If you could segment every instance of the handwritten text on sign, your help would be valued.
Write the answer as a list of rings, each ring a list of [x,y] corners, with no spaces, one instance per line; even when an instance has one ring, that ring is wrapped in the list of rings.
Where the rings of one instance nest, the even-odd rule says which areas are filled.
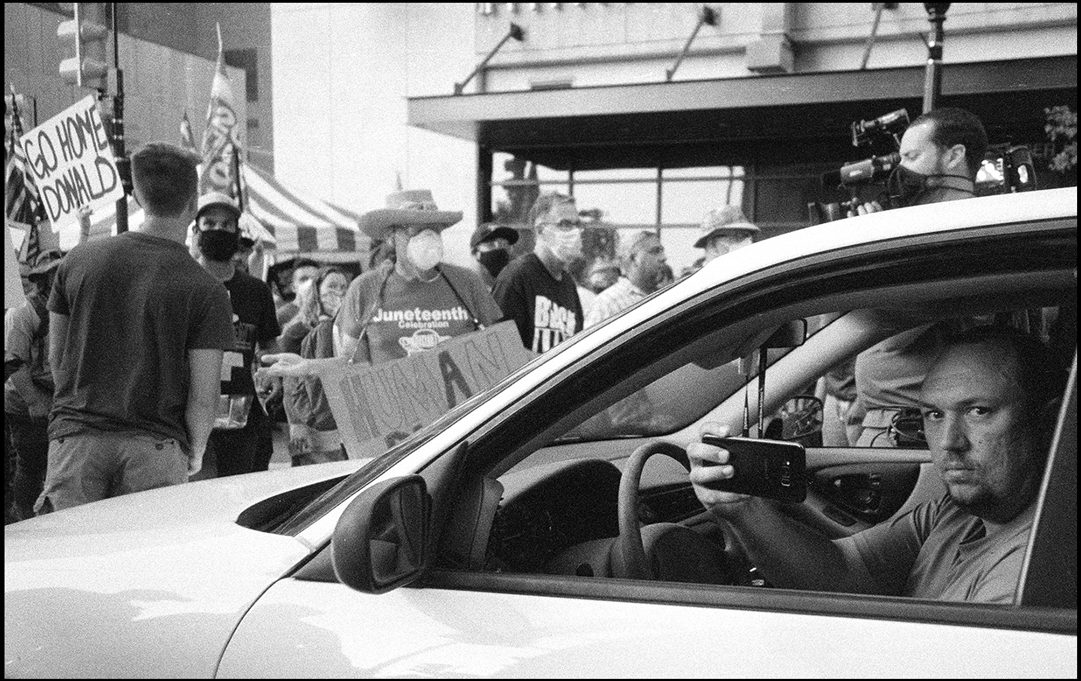
[[[380,454],[467,399],[493,385],[533,357],[522,345],[517,328],[512,322],[504,322],[486,329],[448,340],[431,350],[398,360],[376,365],[351,365],[340,359],[316,361],[319,376],[350,458],[370,457]]]
[[[24,135],[21,140],[28,165],[36,181],[47,214],[55,230],[78,220],[77,212],[80,207],[87,206],[95,208],[123,198],[123,189],[109,142],[93,95],[87,97]]]

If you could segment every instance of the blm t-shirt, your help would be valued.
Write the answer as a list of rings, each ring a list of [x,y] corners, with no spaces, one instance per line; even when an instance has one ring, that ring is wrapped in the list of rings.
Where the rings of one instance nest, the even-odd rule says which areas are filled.
[[[555,279],[534,253],[529,253],[511,262],[500,274],[495,283],[492,293],[505,318],[513,320],[518,327],[524,346],[534,352],[543,353],[583,328],[583,313],[575,283],[569,273],[564,273],[561,279]]]
[[[441,269],[457,290],[457,296],[443,275],[430,282],[406,279],[393,270],[389,274],[382,268],[368,272],[352,282],[341,307],[337,323],[343,332],[354,338],[360,338],[362,329],[366,326],[366,342],[362,342],[357,358],[362,358],[365,346],[370,353],[370,361],[374,364],[402,358],[431,349],[445,340],[476,330],[472,314],[486,327],[494,323],[502,316],[479,276],[465,268],[444,264]],[[373,313],[365,326],[361,325],[369,311]]]

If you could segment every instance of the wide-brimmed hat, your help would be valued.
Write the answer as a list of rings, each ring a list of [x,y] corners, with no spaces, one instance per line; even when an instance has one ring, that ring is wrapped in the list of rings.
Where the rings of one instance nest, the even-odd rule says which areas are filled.
[[[755,225],[747,220],[739,206],[727,205],[723,207],[712,209],[705,214],[701,226],[702,235],[694,244],[694,248],[704,248],[707,242],[716,234],[728,232],[738,232],[759,233],[760,229]]]
[[[196,219],[207,209],[211,207],[218,206],[225,208],[228,211],[239,221],[241,211],[236,202],[232,198],[225,194],[220,192],[209,192],[199,197]]]
[[[359,227],[371,240],[384,240],[390,226],[403,226],[420,224],[429,225],[438,232],[460,221],[464,214],[460,211],[439,211],[430,190],[421,190],[400,190],[387,195],[386,208],[374,210],[363,214],[359,220]]]
[[[511,245],[515,244],[519,239],[519,233],[514,229],[495,223],[481,223],[476,228],[471,238],[470,243],[471,249],[475,249],[479,244],[483,242],[500,238],[504,239]]]

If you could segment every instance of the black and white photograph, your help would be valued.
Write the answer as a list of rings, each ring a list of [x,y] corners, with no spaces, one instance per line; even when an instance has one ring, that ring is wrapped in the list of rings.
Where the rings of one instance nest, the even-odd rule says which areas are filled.
[[[4,678],[1077,678],[1077,4],[1066,3],[5,3]]]

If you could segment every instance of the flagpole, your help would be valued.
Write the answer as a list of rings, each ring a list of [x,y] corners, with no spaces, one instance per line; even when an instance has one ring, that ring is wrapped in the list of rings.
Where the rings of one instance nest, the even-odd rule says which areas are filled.
[[[117,234],[128,232],[128,203],[127,198],[131,185],[131,174],[130,161],[126,156],[123,116],[124,100],[123,72],[120,68],[119,60],[118,18],[118,3],[112,3],[112,22],[116,91],[113,98],[113,113],[112,126],[114,154],[124,193],[116,202],[116,222]]]
[[[236,144],[232,144],[233,150],[233,167],[235,179],[236,192],[236,196],[239,209],[243,213],[245,204],[242,187],[240,161],[240,151]]]

